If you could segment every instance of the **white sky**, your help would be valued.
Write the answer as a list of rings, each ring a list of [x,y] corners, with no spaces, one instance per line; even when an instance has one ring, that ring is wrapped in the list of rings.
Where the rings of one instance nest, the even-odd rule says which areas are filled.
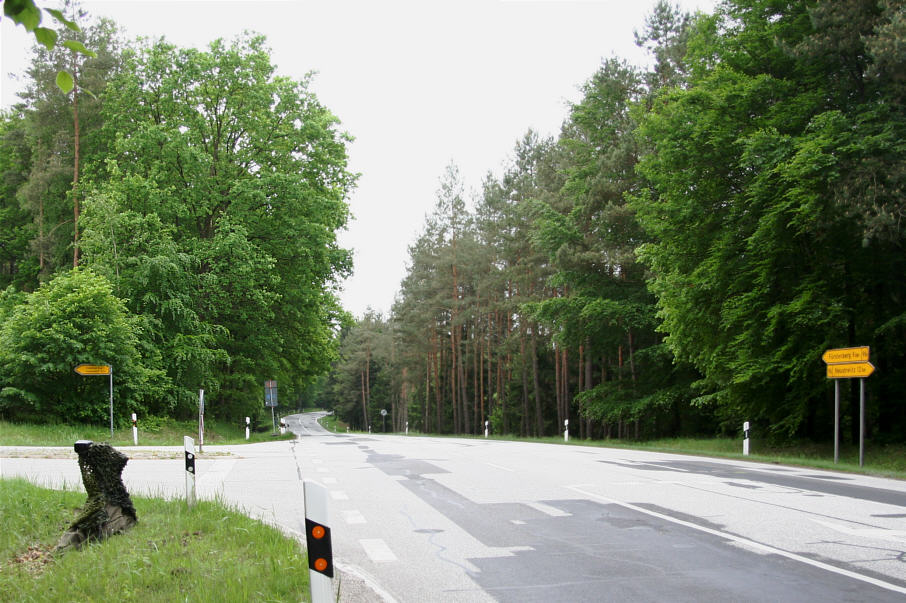
[[[641,29],[656,0],[447,0],[441,1],[319,0],[251,1],[211,0],[157,1],[147,0],[81,1],[92,16],[107,16],[122,26],[128,38],[163,35],[177,45],[203,47],[216,37],[230,38],[247,29],[266,35],[279,73],[297,78],[317,70],[312,89],[357,140],[350,147],[350,170],[361,173],[359,184],[349,200],[354,219],[339,241],[355,253],[355,274],[346,281],[341,299],[345,308],[360,317],[369,306],[387,314],[406,270],[409,249],[434,205],[440,177],[449,161],[459,165],[468,191],[477,191],[488,170],[499,175],[517,140],[531,127],[544,136],[557,134],[570,102],[579,100],[578,86],[592,75],[605,57],[618,56],[641,66],[648,60],[634,44],[633,31]],[[24,76],[33,39],[6,18],[0,24],[0,99],[4,108],[16,102],[23,83],[10,76]],[[712,12],[717,0],[673,0],[686,10]]]

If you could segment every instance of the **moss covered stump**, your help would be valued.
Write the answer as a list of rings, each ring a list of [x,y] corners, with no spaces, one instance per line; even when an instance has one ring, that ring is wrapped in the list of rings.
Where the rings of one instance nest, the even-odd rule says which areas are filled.
[[[86,502],[79,515],[60,539],[55,548],[55,552],[64,552],[70,549],[79,549],[86,541],[107,539],[111,535],[123,532],[133,526],[137,521],[135,510],[130,497],[122,481],[121,474],[128,461],[127,457],[108,444],[88,441],[75,442],[75,450],[78,454],[78,460],[84,486],[88,496]]]

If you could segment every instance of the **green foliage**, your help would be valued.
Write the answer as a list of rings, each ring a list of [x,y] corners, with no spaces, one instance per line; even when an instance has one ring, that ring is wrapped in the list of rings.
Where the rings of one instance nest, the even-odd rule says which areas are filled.
[[[28,32],[32,32],[36,40],[48,50],[52,50],[56,45],[59,39],[58,33],[51,29],[39,26],[42,20],[42,11],[46,12],[67,29],[76,32],[80,31],[79,27],[74,21],[68,20],[60,10],[43,8],[37,6],[33,0],[3,0],[3,14],[15,23],[24,27]],[[68,71],[62,70],[57,73],[56,82],[61,91],[68,94],[74,88],[74,81],[72,75]],[[62,45],[74,52],[91,57],[97,56],[95,52],[87,48],[81,43],[75,40],[63,40]]]
[[[122,421],[134,410],[157,407],[157,399],[167,388],[166,378],[158,368],[159,357],[143,356],[140,350],[141,329],[137,320],[128,313],[122,301],[113,295],[112,288],[106,279],[86,269],[76,269],[62,273],[25,298],[24,302],[14,308],[0,330],[0,410],[4,417],[103,423],[109,412],[108,382],[105,378],[78,376],[73,369],[79,364],[109,364],[114,368],[114,414]]]
[[[228,45],[218,39],[205,51],[180,49],[161,41],[129,54],[127,67],[105,92],[106,131],[115,148],[86,208],[83,246],[88,263],[103,271],[127,300],[131,311],[144,317],[166,363],[168,376],[183,389],[176,391],[175,409],[187,410],[194,389],[203,386],[218,397],[217,411],[231,417],[257,414],[263,379],[276,378],[289,398],[326,370],[336,355],[335,328],[344,317],[334,294],[337,281],[350,270],[350,255],[336,244],[336,231],[345,225],[349,213],[344,199],[355,178],[346,171],[345,135],[336,130],[337,121],[308,90],[308,81],[296,82],[275,75],[263,37],[244,37]]]
[[[642,121],[641,134],[652,149],[639,166],[651,188],[636,195],[633,206],[652,240],[640,253],[654,275],[650,285],[658,298],[661,327],[674,354],[702,371],[702,400],[715,401],[727,421],[754,420],[785,434],[811,434],[814,425],[826,415],[826,384],[819,358],[826,348],[867,344],[887,362],[904,354],[903,345],[888,338],[893,332],[876,329],[882,324],[895,324],[902,311],[893,300],[902,297],[903,232],[897,221],[903,199],[890,188],[899,186],[904,148],[893,139],[902,122],[889,108],[900,102],[878,78],[870,78],[866,51],[876,31],[889,31],[875,3],[777,3],[736,1],[727,3],[710,30],[702,29],[694,43],[693,76],[688,88],[665,91]],[[895,400],[901,393],[897,374],[873,376],[872,384]],[[902,422],[904,414],[885,402],[890,417]]]

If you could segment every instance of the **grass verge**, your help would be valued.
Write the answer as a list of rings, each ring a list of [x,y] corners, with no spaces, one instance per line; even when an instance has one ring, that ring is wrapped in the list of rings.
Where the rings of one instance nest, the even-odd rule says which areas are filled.
[[[50,551],[85,501],[85,493],[42,489],[18,478],[0,481],[0,599],[21,602],[120,601],[160,602],[301,601],[308,599],[307,558],[299,543],[275,529],[216,502],[201,501],[190,511],[185,502],[133,497],[139,523],[127,532],[63,555],[53,556]]]
[[[0,421],[0,445],[9,446],[71,446],[76,440],[90,440],[109,443],[114,446],[131,446],[134,442],[131,426],[115,430],[111,440],[109,427],[85,425],[47,424],[23,424]],[[146,421],[138,421],[138,444],[144,446],[183,446],[183,436],[190,436],[198,443],[198,425],[196,421],[180,421],[152,418]],[[250,433],[250,440],[245,440],[245,427],[221,421],[205,421],[204,445],[233,445],[295,438],[290,431],[281,436],[272,434],[270,429],[266,432]]]

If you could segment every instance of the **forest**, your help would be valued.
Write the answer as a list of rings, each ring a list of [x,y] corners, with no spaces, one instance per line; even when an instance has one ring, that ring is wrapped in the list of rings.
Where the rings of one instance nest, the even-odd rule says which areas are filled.
[[[310,90],[310,83],[277,75],[264,37],[248,34],[230,41],[216,40],[203,50],[176,47],[163,39],[126,41],[114,22],[92,19],[70,2],[64,11],[51,11],[60,29],[35,27],[37,16],[30,17],[37,42],[21,103],[0,117],[0,419],[35,422],[60,421],[105,424],[108,381],[74,373],[80,363],[112,366],[116,421],[123,424],[134,411],[144,417],[191,418],[198,410],[199,389],[205,389],[209,415],[237,421],[263,415],[264,379],[277,379],[283,404],[290,406],[338,357],[337,332],[350,320],[337,299],[340,283],[351,270],[351,254],[337,245],[336,233],[348,222],[347,196],[357,177],[346,169],[348,137],[335,117]],[[33,3],[6,1],[4,11],[10,16],[10,6],[34,9]]]
[[[567,426],[573,437],[639,439],[693,435],[740,435],[745,420],[761,438],[829,440],[833,431],[834,386],[821,359],[827,349],[868,345],[875,372],[867,380],[867,435],[877,442],[903,441],[906,425],[906,255],[904,251],[906,161],[906,3],[901,0],[724,0],[712,14],[688,14],[662,1],[636,31],[636,43],[650,54],[650,67],[637,67],[618,57],[606,58],[584,84],[557,137],[528,132],[516,144],[501,175],[489,171],[479,191],[468,192],[454,163],[440,177],[433,212],[409,250],[407,271],[389,315],[371,311],[340,331],[340,356],[311,394],[356,428],[381,430],[383,409],[394,431],[462,434],[510,434],[526,437],[557,435]],[[841,380],[843,435],[858,440],[858,379]]]
[[[37,44],[21,103],[0,115],[0,420],[105,423],[107,381],[73,373],[80,362],[113,367],[117,416],[192,417],[202,387],[217,418],[263,417],[263,380],[279,381],[281,406],[322,405],[356,429],[380,429],[384,409],[389,429],[431,433],[554,436],[567,426],[573,437],[639,439],[692,435],[738,435],[745,420],[762,438],[827,440],[833,425],[833,386],[821,357],[827,349],[868,345],[875,372],[868,379],[867,429],[874,442],[903,442],[906,431],[906,255],[904,249],[906,162],[906,0],[722,0],[712,14],[689,14],[662,0],[634,33],[651,60],[644,67],[610,56],[587,78],[555,137],[526,131],[498,174],[489,170],[479,190],[468,191],[455,162],[440,176],[433,210],[410,247],[407,270],[391,310],[352,318],[338,300],[343,281],[353,270],[351,253],[338,245],[337,234],[350,221],[347,199],[358,177],[347,168],[350,136],[311,90],[311,81],[278,76],[264,37],[250,34],[191,50],[160,39],[125,40],[115,22],[57,11],[59,31],[33,26]],[[857,439],[859,380],[841,380],[844,436]],[[4,0],[7,18],[13,7],[34,7],[28,0]]]

